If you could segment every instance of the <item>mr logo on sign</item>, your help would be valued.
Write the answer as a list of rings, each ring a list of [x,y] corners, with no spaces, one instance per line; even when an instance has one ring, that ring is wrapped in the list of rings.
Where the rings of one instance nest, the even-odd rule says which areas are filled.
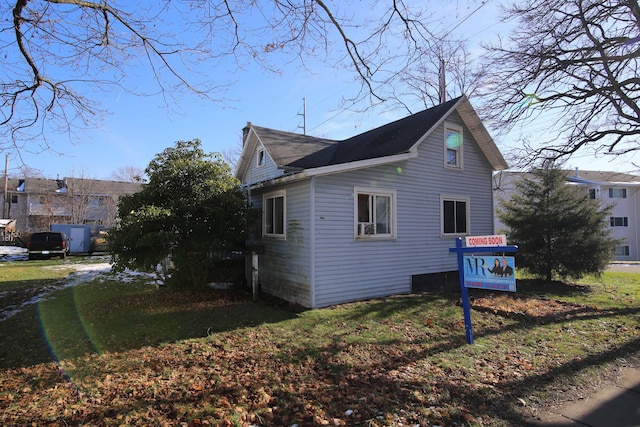
[[[464,285],[467,287],[509,291],[516,292],[515,265],[515,261],[514,257],[498,256],[464,256]]]

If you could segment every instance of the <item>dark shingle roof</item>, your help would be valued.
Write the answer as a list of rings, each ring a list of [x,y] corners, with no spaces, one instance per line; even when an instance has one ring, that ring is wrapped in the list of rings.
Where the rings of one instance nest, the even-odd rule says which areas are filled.
[[[298,165],[298,162],[313,155],[318,156],[318,161],[322,161],[323,153],[328,153],[327,149],[332,147],[338,143],[338,141],[271,129],[257,126],[252,127],[266,148],[274,162],[281,167],[314,167]]]
[[[283,163],[283,165],[297,168],[310,168],[327,166],[394,155],[408,152],[413,145],[430,129],[458,102],[459,97],[445,103],[371,130],[342,141],[320,140],[312,137],[305,137],[304,144],[310,144],[308,154],[304,156],[292,156],[293,161]],[[280,141],[275,145],[280,145],[278,149],[287,149],[281,144],[287,141]],[[302,138],[295,138],[292,142],[297,145]],[[268,151],[271,155],[273,145],[269,145]],[[312,151],[317,148],[322,149]]]
[[[259,139],[278,168],[286,170],[306,170],[394,156],[408,153],[455,108],[495,171],[508,168],[508,166],[465,95],[444,103],[412,115],[341,141],[319,138],[260,127],[248,124],[253,132],[244,142],[243,154],[251,151]],[[249,166],[249,156],[242,155],[236,173],[239,178],[244,175]]]

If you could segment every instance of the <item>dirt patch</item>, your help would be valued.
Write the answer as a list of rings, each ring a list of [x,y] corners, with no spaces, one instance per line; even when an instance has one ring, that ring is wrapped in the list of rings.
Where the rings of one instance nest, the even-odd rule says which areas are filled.
[[[484,297],[474,298],[470,301],[472,309],[480,311],[488,312],[505,317],[516,319],[521,319],[533,321],[540,323],[546,323],[593,313],[599,310],[595,307],[582,305],[542,298],[514,296],[498,294]]]

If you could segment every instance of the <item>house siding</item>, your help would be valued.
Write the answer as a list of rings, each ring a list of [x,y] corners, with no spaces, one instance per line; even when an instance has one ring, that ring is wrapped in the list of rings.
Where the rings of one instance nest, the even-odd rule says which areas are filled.
[[[265,253],[259,257],[259,280],[261,289],[269,294],[309,307],[313,306],[311,285],[312,281],[311,272],[311,233],[309,224],[311,216],[311,179],[286,186],[286,239],[262,237],[261,241],[265,248]],[[252,204],[254,208],[262,209],[262,191],[254,191],[251,195]],[[271,187],[264,192],[277,191],[285,187]],[[258,234],[262,233],[262,221],[261,219]]]
[[[617,239],[621,239],[621,245],[625,245],[629,246],[629,256],[615,256],[614,259],[619,261],[640,260],[638,249],[638,224],[639,220],[638,215],[638,205],[640,193],[638,187],[626,187],[622,185],[614,186],[602,186],[600,189],[600,197],[604,203],[613,205],[610,215],[610,217],[624,217],[628,218],[628,226],[617,226],[611,227],[611,235]],[[627,194],[627,198],[609,198],[609,188],[621,189],[625,187]],[[608,216],[606,220],[610,224]]]
[[[39,178],[13,179],[9,180],[5,206],[5,217],[16,219],[16,234],[37,231],[48,231],[51,225],[57,223],[69,223],[98,224],[110,227],[116,223],[118,201],[122,196],[140,191],[141,185],[136,183],[66,177],[62,180]],[[58,191],[60,183],[66,183],[66,191],[62,192]],[[0,200],[4,201],[4,196],[0,196]]]
[[[356,300],[411,292],[411,279],[413,275],[457,270],[456,258],[447,250],[455,245],[454,239],[440,237],[440,195],[468,197],[470,202],[470,234],[489,234],[493,232],[492,169],[476,144],[471,141],[469,130],[464,128],[463,171],[444,168],[444,125],[434,130],[418,149],[418,157],[395,164],[374,167],[340,174],[318,177],[316,185],[315,214],[316,233],[315,264],[315,308]],[[392,240],[354,240],[354,190],[355,186],[396,190],[396,203],[397,237]],[[455,112],[446,120],[464,126]]]
[[[243,183],[251,185],[257,183],[282,176],[284,171],[278,169],[277,166],[267,151],[265,149],[265,160],[264,165],[258,166],[257,161],[258,151],[265,148],[262,144],[258,144],[257,148],[253,152],[250,159],[249,166],[245,175],[244,179],[242,179]]]

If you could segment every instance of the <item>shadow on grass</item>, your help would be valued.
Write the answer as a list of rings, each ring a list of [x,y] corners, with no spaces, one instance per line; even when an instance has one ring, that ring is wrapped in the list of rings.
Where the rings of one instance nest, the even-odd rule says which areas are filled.
[[[543,295],[547,298],[553,299],[554,298],[571,297],[591,294],[591,289],[589,286],[567,283],[559,281],[553,281],[549,282],[539,279],[517,279],[517,294],[529,296],[538,296]]]
[[[103,284],[80,285],[57,290],[35,303],[24,306],[20,311],[0,323],[0,369],[17,368],[78,357],[87,354],[101,354],[107,352],[118,352],[192,338],[204,337],[209,334],[287,320],[295,317],[297,313],[260,302],[253,302],[247,294],[232,290],[190,290],[156,289],[146,284],[101,283]]]
[[[640,336],[601,351],[574,358],[538,374],[522,375],[521,379],[502,381],[494,387],[491,383],[471,384],[465,381],[464,373],[456,372],[456,365],[448,365],[447,355],[467,346],[463,329],[456,322],[449,324],[424,324],[424,333],[390,340],[346,341],[344,336],[336,336],[331,343],[321,343],[316,347],[302,347],[286,353],[286,362],[310,366],[320,385],[315,397],[329,396],[343,405],[342,410],[356,407],[362,421],[375,419],[384,411],[394,412],[400,407],[414,423],[426,418],[420,408],[441,408],[443,413],[447,413],[450,421],[466,425],[469,416],[477,418],[487,415],[513,425],[524,426],[529,420],[522,414],[522,407],[516,397],[525,397],[552,385],[561,384],[584,371],[606,365],[629,356],[640,356]],[[389,298],[362,303],[344,311],[344,322],[374,320],[382,323],[399,312],[406,314],[406,321],[411,321],[411,311],[429,312],[429,304],[442,308],[442,303],[462,313],[451,294],[425,294],[417,296]],[[558,326],[578,321],[640,315],[640,308],[602,309],[583,307],[572,316],[544,320]],[[510,323],[488,327],[484,324],[476,338],[496,336],[507,333],[526,334],[540,324],[532,319],[512,319]],[[309,399],[308,391],[280,391],[277,399],[285,405]],[[412,373],[416,361],[430,361],[437,376],[429,378],[431,372],[418,379]],[[355,352],[372,353],[367,363],[360,365],[347,363],[344,354]],[[586,291],[583,287],[568,286],[555,288],[561,296]],[[489,359],[496,357],[488,347],[481,357]]]
[[[503,322],[498,315],[479,323],[478,338],[507,337],[501,351],[493,351],[490,344],[501,344],[494,340],[485,347],[466,347],[461,310],[456,304],[457,295],[443,293],[393,297],[302,313],[294,324],[278,323],[298,316],[290,307],[251,302],[248,297],[235,294],[197,294],[143,291],[136,298],[98,289],[89,290],[79,288],[50,303],[57,313],[70,313],[68,318],[42,320],[47,324],[58,324],[57,340],[73,334],[68,324],[82,325],[73,341],[89,340],[92,346],[106,348],[86,351],[111,351],[109,347],[137,348],[173,330],[175,340],[268,323],[274,324],[259,331],[242,331],[242,338],[226,345],[227,335],[215,341],[200,340],[173,347],[164,358],[156,362],[156,349],[150,349],[150,357],[134,369],[119,372],[122,377],[138,375],[143,367],[157,375],[175,373],[164,394],[156,396],[156,389],[144,385],[130,396],[122,390],[118,404],[92,402],[91,410],[82,421],[88,423],[130,414],[145,418],[144,408],[152,407],[172,421],[182,420],[185,406],[191,405],[199,418],[227,416],[218,401],[226,402],[229,408],[244,408],[248,411],[263,411],[264,425],[316,425],[314,417],[343,419],[347,425],[363,424],[380,416],[399,415],[416,424],[427,419],[438,425],[469,425],[469,419],[490,416],[492,421],[505,420],[505,425],[524,425],[525,420],[515,399],[591,368],[637,353],[640,347],[640,338],[633,338],[599,352],[594,351],[579,358],[563,359],[562,363],[536,372],[525,371],[520,377],[506,377],[498,383],[469,378],[479,366],[474,359],[499,370],[504,355],[516,351],[520,338],[541,325],[531,321],[514,319]],[[584,311],[581,319],[640,315],[640,308]],[[116,339],[119,330],[129,333],[130,341]],[[62,421],[72,424],[78,421],[70,415]],[[573,322],[574,318],[555,321],[557,325]],[[207,379],[210,388],[200,387],[198,382]],[[180,388],[182,381],[187,382],[189,394]],[[471,365],[459,366],[460,361]]]

